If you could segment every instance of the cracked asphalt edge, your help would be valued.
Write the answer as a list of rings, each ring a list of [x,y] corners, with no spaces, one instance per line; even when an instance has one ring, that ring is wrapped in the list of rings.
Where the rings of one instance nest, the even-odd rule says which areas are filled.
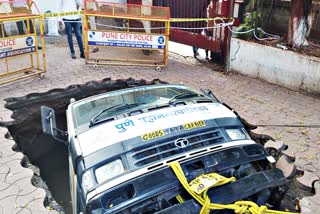
[[[42,188],[46,186],[44,182],[42,182],[42,186],[38,185],[34,186],[31,181],[37,180],[36,177],[37,175],[32,169],[23,167],[22,165],[25,155],[24,157],[23,153],[14,151],[13,148],[15,145],[15,141],[11,139],[7,129],[4,127],[0,127],[0,197],[0,214],[15,213],[40,213],[38,214],[47,213],[59,213],[49,206],[45,207],[44,203],[47,198],[47,191]]]

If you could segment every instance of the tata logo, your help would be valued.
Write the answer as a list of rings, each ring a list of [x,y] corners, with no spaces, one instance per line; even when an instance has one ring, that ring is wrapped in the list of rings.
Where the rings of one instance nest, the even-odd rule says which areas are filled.
[[[189,146],[189,141],[187,139],[183,138],[178,138],[180,139],[177,139],[174,143],[176,147],[181,148],[185,148]]]

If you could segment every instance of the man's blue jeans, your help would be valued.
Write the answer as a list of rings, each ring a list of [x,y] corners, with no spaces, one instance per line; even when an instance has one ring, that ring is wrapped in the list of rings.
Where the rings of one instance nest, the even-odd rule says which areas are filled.
[[[79,48],[80,50],[81,55],[84,55],[84,51],[82,39],[81,32],[80,27],[81,29],[80,19],[73,20],[63,19],[65,25],[66,35],[67,33],[68,42],[71,53],[72,54],[74,54],[75,53],[73,44],[72,35],[72,30],[74,30]]]

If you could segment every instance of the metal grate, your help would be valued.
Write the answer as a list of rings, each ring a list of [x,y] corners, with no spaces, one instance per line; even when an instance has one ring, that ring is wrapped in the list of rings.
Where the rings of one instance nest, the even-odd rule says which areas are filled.
[[[189,145],[184,148],[179,148],[175,146],[175,140],[182,137],[177,137],[168,141],[163,142],[159,142],[144,148],[140,148],[134,151],[131,155],[134,160],[135,160],[134,165],[141,166],[145,165],[171,157],[190,151],[201,148],[204,148],[208,146],[224,142],[225,140],[220,130],[212,130],[202,133],[197,133],[183,138],[187,139],[189,141]]]

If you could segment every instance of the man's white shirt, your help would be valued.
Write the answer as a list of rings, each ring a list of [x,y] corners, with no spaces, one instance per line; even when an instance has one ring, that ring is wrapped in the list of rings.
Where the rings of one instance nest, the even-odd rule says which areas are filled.
[[[58,11],[60,13],[69,12],[80,11],[80,10],[82,7],[82,0],[59,0]],[[82,17],[79,15],[71,15],[67,16],[59,16],[59,20],[60,22],[63,18],[69,20],[74,20],[79,19]]]

